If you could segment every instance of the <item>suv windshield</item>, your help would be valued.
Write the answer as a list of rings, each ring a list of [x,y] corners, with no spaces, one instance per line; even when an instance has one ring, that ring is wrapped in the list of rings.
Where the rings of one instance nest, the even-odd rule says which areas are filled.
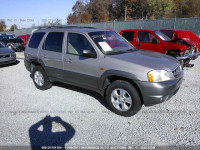
[[[0,42],[0,48],[4,48],[5,46],[6,45],[2,42]]]
[[[155,31],[153,32],[163,40],[166,41],[170,41],[170,38],[161,32],[159,31]]]
[[[110,54],[119,54],[129,52],[134,50],[136,49],[127,42],[120,36],[116,33],[112,31],[100,31],[98,32],[93,32],[89,33],[89,35],[92,39],[94,42],[102,52],[109,55]]]

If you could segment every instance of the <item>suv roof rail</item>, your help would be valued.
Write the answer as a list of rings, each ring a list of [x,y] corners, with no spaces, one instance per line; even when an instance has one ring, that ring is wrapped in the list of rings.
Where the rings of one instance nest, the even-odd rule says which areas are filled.
[[[43,29],[49,29],[62,28],[84,28],[97,29],[93,27],[91,27],[77,26],[42,26],[44,27],[39,27],[38,30]]]

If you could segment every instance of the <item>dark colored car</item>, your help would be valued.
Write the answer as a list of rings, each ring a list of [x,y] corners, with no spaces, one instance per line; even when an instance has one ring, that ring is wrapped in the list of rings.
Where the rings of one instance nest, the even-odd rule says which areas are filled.
[[[196,46],[200,52],[200,38],[191,31],[187,30],[183,30],[171,29],[161,29],[160,31],[166,35],[172,40],[179,40],[179,41],[181,40],[186,43],[190,44],[194,43],[192,44],[196,44]]]
[[[15,37],[12,35],[8,35],[4,34],[6,35],[0,35],[0,41],[1,41],[7,46],[11,49],[17,52],[24,51],[24,49],[25,49],[23,40],[20,38]]]
[[[146,30],[142,29],[127,29],[129,30],[124,30],[120,31],[120,35],[121,35],[127,40],[134,46],[139,49],[147,50],[156,52],[161,53],[172,56],[176,58],[182,62],[180,63],[188,64],[191,59],[193,60],[197,58],[198,58],[199,54],[198,50],[195,48],[194,47],[194,51],[189,50],[192,48],[188,45],[185,45],[181,44],[174,40],[172,40],[167,36],[159,31]]]
[[[21,38],[23,40],[24,44],[25,47],[29,39],[30,35],[31,34],[27,34],[25,35],[19,35],[18,38]]]
[[[2,65],[14,63],[16,62],[16,55],[14,51],[5,46],[6,45],[2,42],[0,42],[0,65]]]

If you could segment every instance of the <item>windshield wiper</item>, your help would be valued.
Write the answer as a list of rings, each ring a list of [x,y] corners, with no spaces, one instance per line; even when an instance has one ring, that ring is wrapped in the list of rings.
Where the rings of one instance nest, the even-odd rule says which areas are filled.
[[[110,52],[106,52],[106,55],[112,55],[119,54],[128,53],[125,51],[112,51]]]
[[[136,50],[136,49],[131,48],[131,49],[126,50],[126,52],[132,52]]]

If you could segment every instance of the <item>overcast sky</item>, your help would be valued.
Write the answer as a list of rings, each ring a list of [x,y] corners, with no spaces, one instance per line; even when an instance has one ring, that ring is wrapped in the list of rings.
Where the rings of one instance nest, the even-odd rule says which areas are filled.
[[[68,15],[68,14],[72,12],[72,8],[77,0],[1,0],[0,3],[1,3],[0,14],[0,20],[5,20],[7,26],[9,26],[9,27],[13,24],[15,24],[20,27],[23,28],[31,27],[33,23],[37,26],[43,24],[45,20],[46,21],[50,21],[57,18],[57,19],[61,19],[63,24],[66,24],[66,19]]]

